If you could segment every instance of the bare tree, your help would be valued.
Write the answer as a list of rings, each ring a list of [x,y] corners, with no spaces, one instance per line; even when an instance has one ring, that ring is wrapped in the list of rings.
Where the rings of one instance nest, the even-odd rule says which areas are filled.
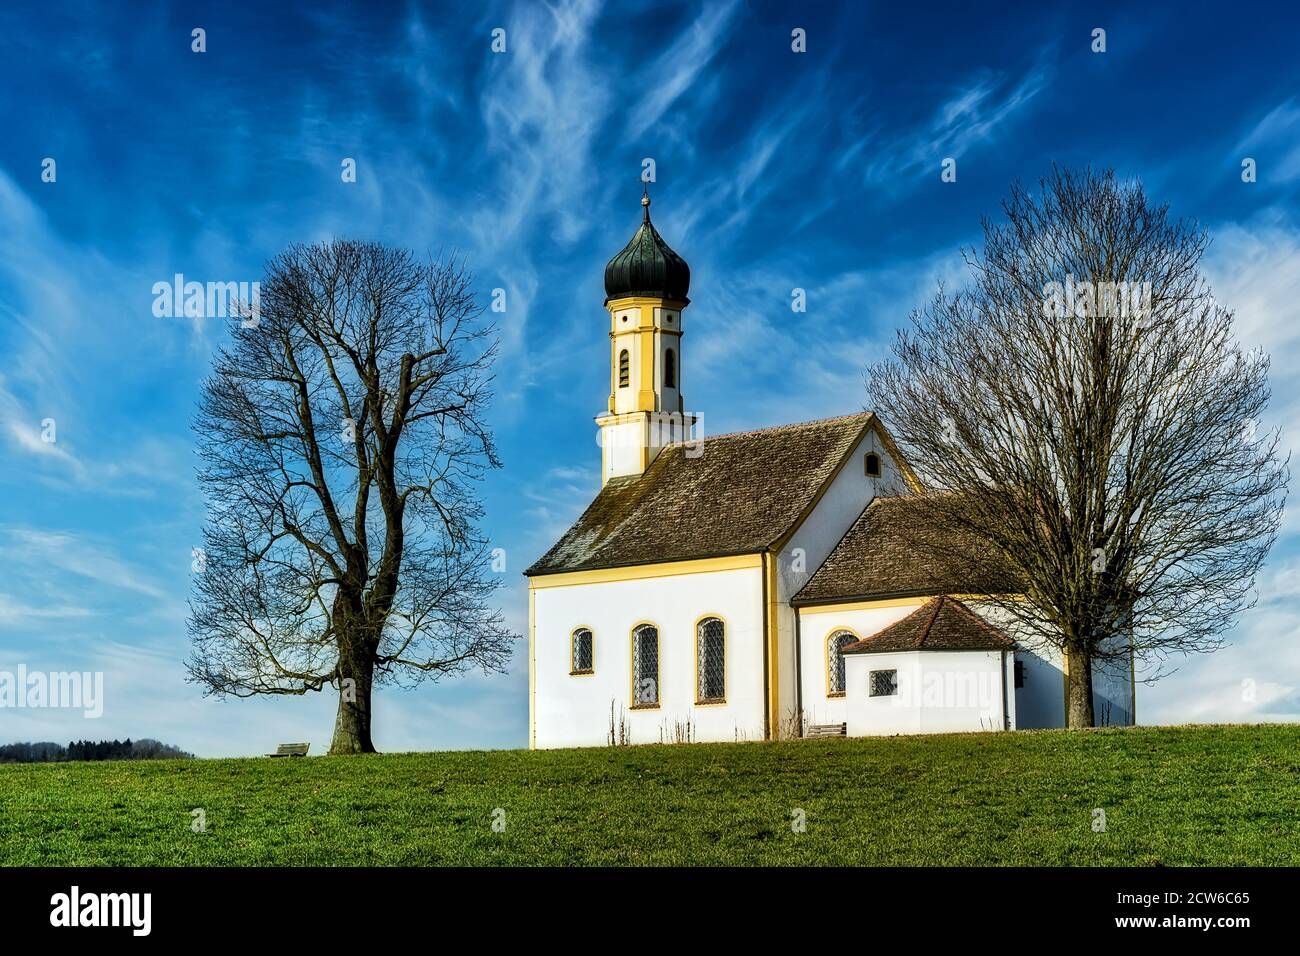
[[[1005,223],[984,222],[984,249],[964,251],[972,282],[955,295],[941,290],[898,337],[891,356],[868,370],[869,398],[932,493],[925,510],[948,535],[920,534],[927,541],[974,541],[989,560],[1005,567],[1021,596],[985,595],[1023,634],[1061,649],[1069,670],[1068,726],[1091,726],[1093,665],[1137,656],[1151,664],[1153,681],[1171,654],[1214,651],[1237,614],[1254,603],[1254,578],[1278,533],[1288,477],[1287,462],[1279,459],[1280,434],[1259,425],[1269,399],[1267,355],[1243,351],[1232,337],[1233,312],[1216,302],[1198,269],[1209,238],[1193,221],[1171,221],[1166,205],[1152,205],[1139,184],[1117,181],[1112,172],[1053,170],[1035,194],[1017,185],[1003,204]],[[965,547],[949,549],[954,566],[971,558]]]
[[[486,468],[500,466],[484,417],[496,344],[471,291],[471,277],[457,259],[422,263],[409,253],[373,243],[335,241],[291,248],[270,263],[261,291],[260,316],[232,321],[232,344],[218,351],[195,424],[209,511],[191,605],[189,678],[216,695],[301,694],[334,685],[340,692],[331,753],[372,752],[372,691],[376,681],[410,685],[477,667],[486,672],[503,670],[514,636],[488,602],[499,582],[489,574],[490,552],[476,525],[482,511],[475,489]]]

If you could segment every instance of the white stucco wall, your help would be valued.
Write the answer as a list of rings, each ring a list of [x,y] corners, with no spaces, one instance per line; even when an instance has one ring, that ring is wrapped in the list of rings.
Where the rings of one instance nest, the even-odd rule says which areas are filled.
[[[802,701],[805,725],[844,723],[847,717],[844,697],[834,697],[829,694],[829,662],[828,647],[830,636],[842,630],[848,630],[860,639],[870,636],[912,613],[920,606],[920,602],[882,602],[884,606],[842,609],[804,608],[800,610],[801,671],[803,687]]]
[[[967,606],[995,626],[1001,629],[1017,642],[1016,659],[1022,663],[1023,685],[1014,689],[1014,678],[1011,685],[1015,692],[1018,729],[1036,729],[1065,727],[1064,695],[1065,691],[1063,661],[1060,651],[1049,643],[1029,638],[1016,627],[1014,619],[1003,609],[986,603],[967,601]]]
[[[602,447],[603,480],[618,476],[640,473],[642,450],[645,443],[645,424],[639,416],[620,421],[612,419],[601,427],[597,434]]]
[[[998,651],[913,651],[900,653],[847,655],[845,710],[848,736],[990,731],[1007,729],[1008,720],[1014,727],[1013,700],[1009,689],[1011,654]],[[894,696],[869,696],[870,671],[896,670],[898,691]]]
[[[807,607],[800,610],[804,715],[808,725],[847,722],[845,699],[828,696],[828,639],[840,630],[847,630],[860,638],[869,637],[917,610],[929,598],[917,598],[878,602],[875,606]],[[1049,644],[1019,639],[997,608],[970,601],[966,605],[1019,641],[1014,657],[1023,663],[1024,686],[1014,689],[1013,671],[1009,686],[1014,692],[1015,727],[1022,729],[1065,727],[1065,684],[1061,653]],[[1113,725],[1132,721],[1127,708],[1128,670],[1094,677],[1097,722],[1101,724],[1106,713]]]
[[[1017,632],[1015,624],[1000,608],[980,606],[970,601],[968,606],[1007,632],[1018,644],[1017,658],[1023,662],[1023,686],[1016,690],[1019,729],[1062,728],[1066,726],[1066,672],[1062,651],[1049,642]],[[1094,663],[1093,674],[1094,723],[1098,726],[1123,726],[1134,722],[1132,700],[1132,673],[1128,660],[1108,664]]]
[[[1058,649],[1048,644],[1022,640],[1016,658],[1022,662],[1023,685],[1015,691],[1018,716],[1017,726],[1021,729],[1061,728],[1065,726],[1064,696],[1065,688],[1062,656]]]
[[[810,653],[805,643],[802,655],[798,651],[796,637],[796,613],[788,602],[807,582],[874,498],[899,494],[906,490],[904,479],[876,433],[870,430],[862,439],[812,511],[796,531],[777,559],[777,581],[779,636],[779,682],[783,725],[798,712],[800,695],[805,723],[838,723],[844,720],[838,700],[827,700],[825,686],[825,665],[816,666],[816,653]],[[871,451],[881,458],[881,476],[868,477],[864,471],[864,458]]]
[[[626,719],[632,743],[671,742],[688,721],[693,725],[692,739],[702,741],[762,740],[764,729],[764,686],[762,588],[761,568],[756,567],[534,589],[534,702],[536,748],[605,745],[608,741],[612,703],[615,721]],[[695,624],[701,617],[718,616],[726,623],[726,703],[701,705],[696,703]],[[660,639],[660,702],[657,708],[631,709],[631,632],[643,621],[657,625]],[[589,627],[594,633],[594,675],[570,675],[570,633],[577,627]]]

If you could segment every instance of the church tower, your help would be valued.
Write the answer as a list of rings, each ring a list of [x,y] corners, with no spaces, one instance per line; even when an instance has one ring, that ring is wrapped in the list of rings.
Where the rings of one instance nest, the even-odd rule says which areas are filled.
[[[688,264],[666,244],[651,222],[649,209],[651,201],[646,190],[642,197],[643,221],[631,240],[606,266],[604,276],[606,296],[604,305],[610,315],[611,389],[606,411],[597,417],[602,451],[602,486],[612,478],[641,475],[665,445],[690,439],[695,417],[686,413],[681,390],[682,364],[681,358],[682,314],[687,305],[690,276]]]

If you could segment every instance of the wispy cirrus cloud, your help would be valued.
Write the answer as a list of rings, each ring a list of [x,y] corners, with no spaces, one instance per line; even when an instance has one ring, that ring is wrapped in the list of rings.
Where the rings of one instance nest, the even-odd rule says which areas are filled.
[[[174,600],[176,596],[162,586],[147,572],[120,557],[113,549],[84,535],[72,532],[23,527],[12,527],[3,530],[7,553],[20,560],[28,568],[40,569],[44,572],[61,571],[81,579],[103,585],[115,591],[127,591],[157,600]]]
[[[496,167],[495,188],[489,193],[490,201],[477,209],[471,219],[479,247],[486,252],[506,252],[525,228],[549,223],[560,240],[573,241],[589,227],[582,199],[590,193],[591,154],[610,103],[610,89],[596,63],[592,49],[592,28],[601,6],[593,0],[569,0],[550,6],[523,4],[514,8],[507,31],[513,45],[511,52],[490,62],[480,104],[486,151]]]
[[[996,137],[1006,132],[1010,121],[1031,107],[1050,82],[1055,68],[1045,59],[1017,78],[998,71],[982,69],[932,110],[929,120],[899,135],[884,140],[874,129],[850,147],[848,153],[873,156],[864,165],[866,182],[870,186],[898,191],[914,184],[922,170],[932,170],[937,180],[943,159],[960,159],[972,151],[993,142]]]
[[[628,111],[626,137],[637,140],[662,120],[668,112],[694,85],[703,72],[707,70],[724,45],[727,32],[734,20],[739,6],[739,0],[721,2],[703,5],[700,14],[679,37],[637,73],[632,88],[644,91]],[[689,115],[698,115],[695,107],[684,111]]]
[[[1231,160],[1237,162],[1249,155],[1264,167],[1257,172],[1260,178],[1270,182],[1287,183],[1300,179],[1300,106],[1293,97],[1272,108],[1235,144],[1230,152]]]

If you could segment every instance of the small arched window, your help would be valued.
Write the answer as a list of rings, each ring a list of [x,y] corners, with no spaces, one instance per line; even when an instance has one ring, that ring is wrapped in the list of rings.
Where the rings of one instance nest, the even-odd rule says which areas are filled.
[[[594,640],[592,630],[585,628],[579,628],[571,634],[571,674],[589,674],[594,673]]]
[[[725,628],[724,622],[714,616],[698,621],[696,642],[697,664],[697,703],[721,703],[726,697]]]
[[[849,631],[835,631],[829,639],[827,647],[828,655],[828,695],[833,696],[843,696],[845,692],[846,678],[845,660],[843,652],[846,647],[856,642],[858,638]]]
[[[664,360],[664,383],[665,387],[676,388],[677,373],[676,372],[676,361],[674,352],[671,348],[666,350]]]
[[[659,703],[659,645],[657,628],[650,624],[643,624],[634,629],[632,637],[632,665],[633,675],[632,704],[633,708],[644,707],[657,707]]]
[[[628,350],[624,349],[619,353],[618,368],[618,386],[621,388],[628,387],[630,383],[630,358]]]
[[[870,452],[865,455],[864,462],[864,472],[866,476],[873,477],[880,477],[881,471],[880,456],[874,452]]]

